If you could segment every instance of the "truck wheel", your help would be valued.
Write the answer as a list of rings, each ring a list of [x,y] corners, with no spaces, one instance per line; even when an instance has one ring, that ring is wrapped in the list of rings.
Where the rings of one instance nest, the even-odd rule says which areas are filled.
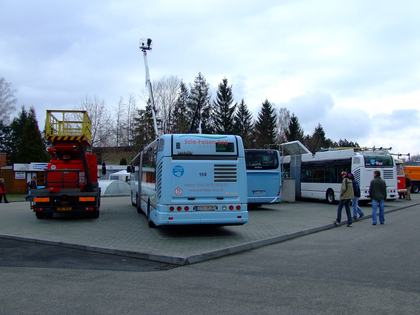
[[[38,213],[35,213],[37,219],[44,219],[44,214],[42,213],[36,212]]]
[[[44,218],[50,219],[53,218],[53,213],[45,213],[44,216]]]
[[[414,193],[418,193],[419,191],[419,186],[416,184],[415,183],[412,187],[412,192]]]
[[[99,218],[100,211],[98,210],[96,210],[92,215],[91,217],[97,219],[95,218]]]
[[[333,204],[335,200],[334,193],[335,192],[331,189],[328,189],[326,193],[326,200],[329,204]]]

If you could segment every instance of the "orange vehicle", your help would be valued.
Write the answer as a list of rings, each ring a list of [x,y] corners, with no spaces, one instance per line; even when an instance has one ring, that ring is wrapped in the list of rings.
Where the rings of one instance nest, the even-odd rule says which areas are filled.
[[[91,122],[86,111],[52,110],[48,110],[46,122],[46,138],[54,145],[48,149],[51,159],[45,171],[45,188],[31,190],[31,207],[38,219],[52,218],[54,213],[75,213],[84,214],[89,217],[99,218],[100,196],[100,189],[97,176],[97,156],[86,152],[86,147],[91,147]]]
[[[406,163],[404,169],[404,173],[410,178],[412,183],[411,190],[412,193],[418,193],[420,188],[420,163],[411,164],[415,162],[410,162],[408,163],[410,164]]]

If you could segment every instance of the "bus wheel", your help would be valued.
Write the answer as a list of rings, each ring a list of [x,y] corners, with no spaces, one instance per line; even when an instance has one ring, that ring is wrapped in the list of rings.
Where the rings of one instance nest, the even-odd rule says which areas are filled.
[[[153,222],[150,217],[151,215],[150,204],[150,200],[148,200],[147,209],[147,219],[149,228],[155,228],[156,226]]]
[[[331,189],[328,189],[326,195],[326,200],[329,204],[333,204],[335,200],[334,193],[335,192]]]
[[[419,186],[416,184],[414,184],[412,188],[412,192],[414,193],[418,193],[419,191]]]
[[[133,192],[131,192],[131,202],[132,206],[136,206],[136,205],[133,201]]]

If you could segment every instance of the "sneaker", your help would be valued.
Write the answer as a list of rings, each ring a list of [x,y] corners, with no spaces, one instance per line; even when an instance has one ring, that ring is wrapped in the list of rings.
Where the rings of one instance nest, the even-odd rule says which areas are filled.
[[[352,224],[348,224],[345,226],[349,227],[352,227]]]
[[[363,217],[364,215],[365,214],[360,214],[359,217],[359,219]]]
[[[376,225],[376,223],[372,223],[372,225]]]
[[[353,220],[357,220],[357,217],[353,217]]]
[[[332,220],[333,223],[337,226],[339,226],[339,224],[336,220]]]

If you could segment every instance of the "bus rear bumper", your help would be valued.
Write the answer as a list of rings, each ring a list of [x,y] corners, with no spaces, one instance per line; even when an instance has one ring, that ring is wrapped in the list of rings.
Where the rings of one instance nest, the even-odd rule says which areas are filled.
[[[155,224],[156,226],[167,225],[242,225],[248,222],[248,211],[229,211],[217,212],[217,216],[214,211],[208,211],[176,212],[161,212],[153,211],[151,215],[151,219]]]

